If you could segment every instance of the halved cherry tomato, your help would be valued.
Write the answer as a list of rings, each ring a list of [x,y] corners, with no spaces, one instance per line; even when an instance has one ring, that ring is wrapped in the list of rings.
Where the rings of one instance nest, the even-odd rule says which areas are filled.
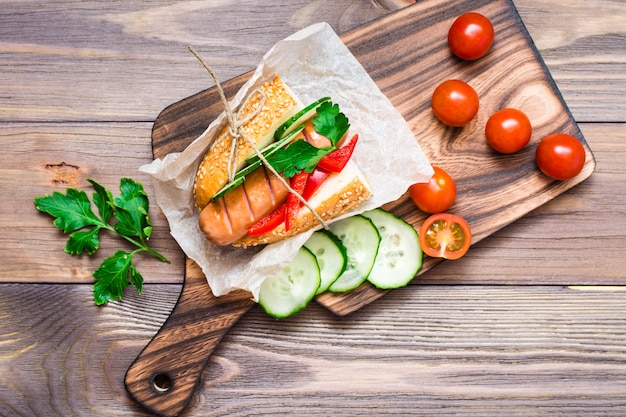
[[[480,58],[486,54],[492,46],[494,39],[494,29],[490,20],[486,17],[478,13],[472,12],[460,15],[451,26],[448,33],[448,43],[451,51],[461,59],[470,60],[474,60]]]
[[[341,172],[348,162],[355,149],[358,139],[358,133],[344,146],[322,157],[318,163],[317,167],[329,172]]]
[[[475,90],[468,84],[460,80],[447,80],[438,85],[434,91],[432,97],[431,105],[435,116],[445,124],[454,127],[460,127],[465,125],[471,121],[478,112],[479,104],[479,97]]]
[[[425,254],[432,257],[440,257],[451,260],[457,259],[463,256],[468,250],[470,246],[472,237],[470,227],[466,221],[458,215],[447,213],[439,213],[431,216],[421,225],[419,233],[420,245]]]
[[[532,128],[530,120],[522,111],[512,108],[506,108],[491,115],[488,120],[485,127],[485,133],[488,144],[496,151],[505,154],[512,154],[522,149],[530,140],[532,133]]]
[[[451,176],[445,171],[439,167],[433,165],[434,173],[429,182],[412,184],[409,188],[410,197],[418,208],[423,211],[431,214],[444,212],[450,208],[455,200],[457,192],[455,183]]]
[[[536,151],[536,163],[543,173],[554,179],[561,180],[566,180],[572,178],[580,173],[584,165],[586,157],[585,150],[581,143],[574,137],[567,134],[557,133],[545,137],[538,145]]]
[[[291,228],[297,212],[302,204],[299,198],[290,192],[287,197],[285,216],[285,231],[289,231]],[[309,173],[302,171],[293,177],[291,177],[290,186],[294,191],[300,195],[303,193],[309,176]]]
[[[247,234],[251,236],[256,236],[264,234],[272,230],[285,221],[286,204],[282,204],[271,213],[266,216],[259,221],[249,229],[248,228]]]

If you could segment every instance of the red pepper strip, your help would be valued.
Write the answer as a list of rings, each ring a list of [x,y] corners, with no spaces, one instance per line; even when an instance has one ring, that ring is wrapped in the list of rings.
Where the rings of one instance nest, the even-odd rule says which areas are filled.
[[[329,172],[323,170],[316,167],[311,174],[310,174],[302,195],[303,198],[308,201],[314,193],[328,176]]]
[[[285,232],[290,230],[294,220],[295,220],[296,214],[302,203],[293,193],[289,193],[287,197],[285,216]],[[305,188],[308,178],[310,174],[306,172],[302,171],[291,178],[290,187],[296,192],[301,196]]]
[[[358,138],[358,133],[344,146],[336,150],[323,157],[318,163],[317,167],[329,172],[341,172],[349,160],[355,148]]]
[[[263,218],[254,225],[249,229],[248,228],[247,234],[251,236],[256,236],[264,234],[272,230],[282,223],[285,219],[286,208],[286,204],[281,204],[272,212]]]

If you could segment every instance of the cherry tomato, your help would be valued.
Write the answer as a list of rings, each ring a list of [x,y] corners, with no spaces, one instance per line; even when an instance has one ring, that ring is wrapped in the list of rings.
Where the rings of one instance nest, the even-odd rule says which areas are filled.
[[[431,104],[433,111],[437,118],[447,125],[455,127],[460,127],[465,125],[474,118],[478,111],[479,105],[479,99],[475,90],[468,84],[460,80],[447,80],[440,84],[433,93]]]
[[[536,151],[536,162],[541,171],[548,176],[554,179],[561,180],[566,180],[572,178],[581,172],[585,162],[586,156],[584,148],[580,142],[574,137],[568,134],[556,133],[546,137],[538,144]]]
[[[492,45],[494,40],[494,29],[492,24],[488,18],[478,13],[471,12],[463,14],[457,18],[450,28],[448,34],[448,44],[452,52],[461,59],[470,60],[475,60],[482,57],[488,52]]]
[[[511,108],[506,108],[491,115],[486,124],[485,129],[485,134],[489,145],[498,152],[505,154],[510,154],[521,150],[530,140],[532,133],[532,127],[529,119],[524,113],[519,110]]]
[[[455,183],[453,179],[449,174],[439,167],[433,166],[434,173],[429,182],[419,183],[414,184],[409,187],[409,193],[411,198],[417,207],[422,211],[430,214],[443,212],[449,209],[455,201],[457,191]]]
[[[466,221],[458,215],[447,213],[438,213],[427,218],[421,226],[419,233],[420,245],[424,253],[432,257],[440,257],[451,260],[457,259],[463,256],[469,249],[471,242],[471,231],[470,227]]]

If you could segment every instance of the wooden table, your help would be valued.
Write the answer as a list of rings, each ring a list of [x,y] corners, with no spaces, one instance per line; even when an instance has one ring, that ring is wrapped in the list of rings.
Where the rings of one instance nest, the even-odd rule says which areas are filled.
[[[341,319],[315,303],[292,319],[276,322],[255,306],[225,337],[209,362],[200,387],[184,415],[496,415],[626,415],[626,3],[622,0],[514,0],[520,15],[596,157],[596,171],[588,180],[475,245],[465,258],[438,266],[408,288],[397,290],[353,314]],[[92,300],[92,272],[119,242],[103,238],[101,255],[73,257],[64,253],[65,237],[52,226],[50,218],[34,210],[33,197],[69,187],[86,188],[89,177],[114,190],[123,175],[141,181],[152,196],[151,178],[136,169],[152,160],[150,138],[153,121],[163,108],[212,85],[209,78],[185,47],[190,44],[210,53],[213,66],[224,81],[254,68],[261,57],[277,40],[322,19],[341,33],[412,3],[400,0],[338,2],[329,0],[299,2],[251,1],[243,6],[236,2],[76,2],[5,2],[0,18],[0,135],[4,152],[0,158],[0,416],[80,416],[147,415],[124,390],[124,374],[134,359],[159,329],[176,303],[183,277],[184,259],[155,203],[151,208],[154,232],[151,244],[173,262],[167,265],[143,256],[138,265],[146,280],[142,296],[129,289],[123,301],[96,308]]]

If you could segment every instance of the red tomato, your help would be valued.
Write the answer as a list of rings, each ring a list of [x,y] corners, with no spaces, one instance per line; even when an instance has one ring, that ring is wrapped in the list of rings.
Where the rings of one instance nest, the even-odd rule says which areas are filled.
[[[556,133],[546,137],[538,144],[536,151],[536,163],[543,173],[554,179],[561,180],[566,180],[572,178],[582,171],[586,157],[585,150],[581,143],[574,137],[568,134]]]
[[[494,39],[494,29],[490,20],[481,14],[472,12],[463,14],[457,18],[450,28],[448,34],[448,44],[452,52],[461,59],[470,60],[474,60],[480,58],[486,54],[492,46]]]
[[[412,184],[409,188],[409,193],[411,198],[417,207],[422,211],[430,214],[443,212],[449,209],[455,201],[457,191],[455,183],[451,176],[441,168],[433,166],[434,173],[429,182]]]
[[[420,245],[425,254],[432,257],[440,257],[451,260],[457,259],[463,256],[469,249],[471,242],[471,230],[468,224],[464,219],[457,215],[448,213],[439,213],[431,216],[421,225],[419,232]]]
[[[511,108],[506,108],[491,115],[486,124],[485,129],[485,134],[489,145],[498,152],[506,154],[510,154],[521,150],[530,140],[532,133],[532,127],[529,119],[524,113],[519,110]]]
[[[431,104],[434,113],[444,124],[455,127],[460,127],[465,125],[474,118],[478,111],[479,105],[479,99],[475,90],[468,84],[460,80],[447,80],[440,84],[433,93]]]

